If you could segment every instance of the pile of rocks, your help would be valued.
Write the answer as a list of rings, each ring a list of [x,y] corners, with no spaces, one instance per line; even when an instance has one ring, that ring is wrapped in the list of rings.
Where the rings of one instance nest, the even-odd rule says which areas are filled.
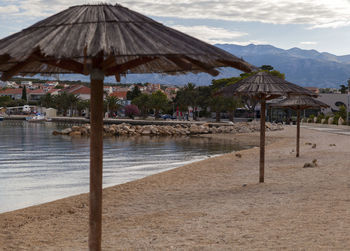
[[[122,124],[104,125],[104,132],[105,136],[142,135],[161,135],[165,136],[182,135],[214,134],[223,133],[248,133],[258,131],[260,130],[260,124],[257,122],[242,122],[240,123],[235,123],[231,125],[219,126],[212,126],[208,124],[197,125],[195,124],[187,124],[165,125],[133,125],[124,123]],[[88,136],[90,133],[90,124],[86,124],[82,126],[74,126],[70,128],[65,129],[61,131],[54,131],[53,134],[55,135],[84,136]],[[279,124],[266,123],[266,130],[270,131],[281,130],[283,129],[283,125]]]

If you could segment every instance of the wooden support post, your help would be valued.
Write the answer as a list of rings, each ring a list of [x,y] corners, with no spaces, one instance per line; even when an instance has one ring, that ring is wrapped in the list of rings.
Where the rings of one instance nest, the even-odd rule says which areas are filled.
[[[298,109],[297,112],[297,133],[296,148],[296,157],[299,157],[300,147],[300,109]]]
[[[265,122],[266,102],[266,97],[267,96],[263,95],[261,101],[260,120],[260,155],[259,182],[262,183],[264,182],[264,174],[265,154]]]
[[[102,179],[103,157],[103,87],[104,73],[98,69],[93,69],[91,72],[91,118],[90,155],[90,175],[89,218],[89,251],[101,251],[102,222]]]

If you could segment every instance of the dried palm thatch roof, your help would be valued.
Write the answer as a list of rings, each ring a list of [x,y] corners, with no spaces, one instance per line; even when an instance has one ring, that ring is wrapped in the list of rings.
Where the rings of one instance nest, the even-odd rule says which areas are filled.
[[[135,73],[162,73],[173,74],[184,72],[206,72],[216,76],[219,72],[213,68],[230,66],[249,73],[254,67],[242,60],[220,49],[178,31],[165,26],[147,17],[119,5],[84,5],[72,7],[37,23],[22,31],[0,40],[0,70],[3,74],[4,79],[15,74],[26,75],[41,73],[45,74],[72,73],[89,74],[89,69],[85,66],[90,60],[98,55],[103,57],[102,67],[106,76],[118,74]]]
[[[326,108],[330,106],[326,104],[309,96],[301,95],[293,95],[291,96],[271,105],[270,103],[270,106],[275,107],[289,107],[289,108],[298,110],[299,109],[301,110],[311,108]]]
[[[272,75],[265,71],[261,71],[251,76],[241,80],[236,83],[226,87],[222,89],[219,93],[226,96],[236,95],[240,95],[249,96],[254,98],[258,98],[264,95],[268,97],[265,99],[272,99],[280,96],[297,95],[317,96],[317,95],[306,89],[295,84],[289,82],[279,77]]]

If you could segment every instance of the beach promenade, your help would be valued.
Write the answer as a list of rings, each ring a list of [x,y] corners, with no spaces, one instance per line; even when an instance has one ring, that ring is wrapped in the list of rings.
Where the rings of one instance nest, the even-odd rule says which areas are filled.
[[[301,158],[295,158],[295,127],[287,126],[284,131],[267,132],[265,183],[258,184],[259,149],[255,148],[225,155],[208,159],[139,180],[105,189],[103,196],[103,233],[102,250],[280,250],[348,250],[350,242],[350,136],[331,133],[319,130],[301,129]],[[0,250],[87,250],[88,222],[88,214],[87,193],[41,205],[6,213],[0,215]],[[206,135],[202,137],[232,138],[232,140],[258,142],[259,137],[258,133],[235,135]],[[304,164],[317,158],[318,166],[313,168],[303,168]],[[315,148],[305,143],[317,144]]]

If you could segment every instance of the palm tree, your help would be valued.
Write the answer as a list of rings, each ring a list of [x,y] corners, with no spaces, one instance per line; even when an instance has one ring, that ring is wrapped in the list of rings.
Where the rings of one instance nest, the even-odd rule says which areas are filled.
[[[64,116],[66,115],[68,110],[70,109],[72,110],[77,104],[80,99],[75,95],[73,94],[69,94],[65,92],[59,94],[54,97],[54,103],[56,104],[57,108]],[[72,116],[72,111],[71,114]]]
[[[237,108],[242,107],[242,103],[240,98],[234,97],[230,97],[228,98],[224,98],[224,103],[225,109],[229,114],[229,120],[233,122],[234,120],[234,114]]]
[[[78,112],[78,116],[82,116],[82,111],[90,108],[90,100],[79,100],[76,105],[76,108]]]
[[[56,103],[55,105],[54,97],[49,93],[45,94],[42,98],[41,96],[40,102],[41,106],[49,108],[49,107],[54,108],[56,108]]]
[[[118,111],[118,110],[121,106],[121,100],[118,98],[114,96],[107,96],[105,100],[105,109],[109,114],[110,116],[114,113]]]
[[[195,84],[191,83],[187,83],[182,89],[178,91],[176,97],[174,101],[180,109],[182,111],[187,111],[189,106],[190,106],[195,110],[197,109],[199,96],[198,88],[196,88]],[[196,115],[194,111],[193,116],[193,118],[196,119]]]
[[[80,100],[78,96],[73,94],[68,94],[68,101],[70,104],[70,116],[74,116],[75,114],[76,109],[78,101]]]
[[[216,122],[220,122],[220,113],[224,110],[225,106],[225,98],[224,98],[220,96],[212,96],[210,100],[210,107],[211,111],[215,111],[216,115]]]

